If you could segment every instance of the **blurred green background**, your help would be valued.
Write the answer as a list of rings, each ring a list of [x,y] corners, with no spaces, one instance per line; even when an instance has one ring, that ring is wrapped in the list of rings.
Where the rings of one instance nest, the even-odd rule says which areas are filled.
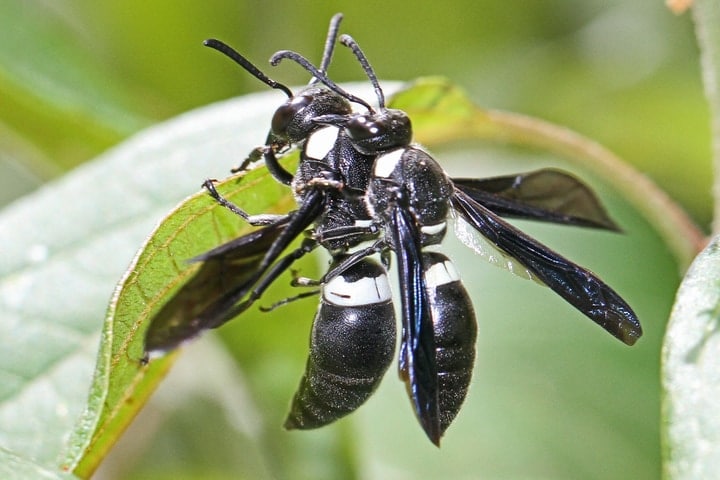
[[[290,48],[317,60],[331,15],[341,10],[346,16],[341,30],[356,37],[382,79],[408,80],[425,75],[444,75],[467,90],[478,105],[523,113],[565,125],[607,146],[659,183],[703,226],[711,219],[708,117],[702,94],[696,46],[689,16],[676,17],[658,0],[617,1],[577,0],[415,2],[143,1],[105,2],[69,0],[51,2],[0,0],[0,205],[8,203],[86,161],[144,127],[204,104],[266,88],[227,60],[201,46],[204,38],[215,37],[228,42],[261,66],[275,50]],[[436,478],[445,472],[454,478],[657,478],[660,470],[658,361],[661,337],[678,278],[673,260],[645,223],[602,186],[601,194],[630,235],[594,238],[593,233],[574,231],[553,237],[552,228],[534,227],[531,232],[581,263],[588,263],[628,298],[644,322],[646,335],[636,348],[626,349],[584,321],[546,291],[491,268],[462,268],[467,285],[483,285],[475,294],[480,321],[479,360],[471,396],[439,451],[430,446],[415,423],[401,387],[391,369],[377,396],[353,416],[319,432],[286,434],[279,427],[302,368],[310,317],[298,323],[290,310],[281,309],[257,322],[235,322],[222,332],[233,359],[209,359],[210,365],[233,365],[226,377],[216,371],[230,398],[187,393],[179,382],[160,396],[172,407],[151,406],[143,421],[133,426],[98,478],[422,478]],[[480,158],[461,158],[448,151],[440,162],[451,164],[451,173],[473,174],[468,162],[503,164],[503,172],[537,167],[535,153],[487,149]],[[364,78],[351,55],[337,54],[329,74],[339,82]],[[271,71],[273,77],[291,85],[306,83],[307,77],[299,68],[283,66]],[[466,251],[457,260],[459,265],[483,264]],[[556,159],[539,157],[541,165],[557,165]],[[228,425],[228,417],[251,425]],[[234,401],[241,413],[227,414]],[[242,370],[247,390],[233,368]],[[486,307],[483,298],[501,299]],[[506,311],[502,302],[518,304]]]
[[[423,75],[443,74],[468,90],[480,105],[525,113],[566,125],[602,143],[646,172],[678,200],[704,225],[709,218],[708,122],[700,87],[697,52],[689,16],[673,16],[659,0],[618,1],[606,0],[507,2],[494,1],[414,2],[410,9],[405,2],[301,2],[209,0],[205,2],[140,1],[100,2],[77,0],[42,2],[0,1],[0,111],[1,127],[0,200],[5,202],[99,153],[141,127],[207,103],[265,87],[200,44],[210,36],[226,40],[260,65],[276,50],[289,47],[317,59],[330,15],[340,10],[347,15],[342,30],[357,37],[382,79],[408,80]],[[337,55],[330,73],[337,82],[363,78],[350,55]],[[306,75],[293,66],[273,70],[272,74],[291,84],[305,83]]]

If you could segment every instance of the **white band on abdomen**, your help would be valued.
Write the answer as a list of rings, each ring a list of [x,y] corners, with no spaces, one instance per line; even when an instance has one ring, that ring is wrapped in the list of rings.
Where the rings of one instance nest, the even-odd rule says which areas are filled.
[[[369,305],[389,301],[392,296],[387,276],[383,274],[377,277],[368,277],[362,278],[355,282],[349,282],[341,275],[337,276],[324,285],[323,290],[323,298],[328,302],[340,306],[358,306]]]
[[[459,281],[460,280],[460,276],[453,263],[449,260],[445,260],[444,262],[439,262],[432,265],[425,273],[426,288],[433,290],[439,286]]]

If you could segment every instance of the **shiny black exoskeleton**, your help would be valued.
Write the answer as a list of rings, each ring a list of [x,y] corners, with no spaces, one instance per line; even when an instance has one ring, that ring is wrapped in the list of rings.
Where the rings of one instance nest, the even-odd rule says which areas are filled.
[[[239,53],[221,41],[214,39],[208,39],[203,44],[217,50],[232,59],[252,75],[272,88],[281,90],[288,96],[288,100],[276,109],[271,122],[271,127],[264,146],[255,148],[240,166],[231,171],[235,172],[245,170],[251,162],[262,159],[272,175],[280,182],[289,185],[294,176],[278,163],[277,154],[286,151],[289,147],[304,142],[319,125],[313,121],[315,117],[328,114],[349,114],[352,110],[348,100],[325,87],[317,84],[317,78],[313,77],[307,87],[295,94],[286,86],[271,79]],[[320,72],[325,72],[331,62],[342,14],[337,14],[331,19],[320,68]]]
[[[254,76],[270,86],[284,91],[290,98],[275,111],[265,145],[255,149],[236,171],[245,169],[252,161],[263,158],[271,174],[280,182],[292,186],[299,209],[283,216],[250,215],[222,197],[208,180],[205,185],[216,200],[260,229],[198,256],[191,261],[202,262],[201,270],[154,318],[146,334],[145,349],[150,353],[170,350],[203,330],[220,326],[252,305],[278,276],[295,260],[320,245],[332,255],[337,266],[331,267],[327,280],[322,286],[322,301],[314,321],[308,365],[286,423],[287,428],[317,428],[354,410],[372,394],[391,362],[395,344],[395,321],[385,269],[367,257],[343,264],[347,249],[377,237],[377,228],[373,226],[364,198],[375,158],[358,152],[342,128],[315,122],[317,117],[349,115],[351,111],[349,100],[364,103],[358,98],[339,95],[314,79],[310,86],[295,95],[285,86],[269,78],[232,48],[216,40],[207,40],[205,44],[226,54]],[[331,21],[321,68],[315,72],[319,75],[329,66],[341,16],[337,14]],[[295,174],[287,173],[276,157],[292,146],[301,148],[301,159]],[[298,248],[283,258],[279,257],[293,240],[307,229],[314,224],[311,235]],[[336,294],[338,289],[345,291],[342,298]]]
[[[485,179],[451,179],[427,151],[412,143],[411,122],[404,112],[385,108],[383,93],[369,64],[355,42],[345,35],[340,42],[352,49],[373,84],[378,98],[378,111],[338,87],[319,69],[294,52],[279,51],[270,63],[290,59],[305,67],[329,94],[364,107],[366,112],[315,111],[314,116],[303,116],[304,137],[281,136],[283,121],[260,150],[271,172],[279,166],[275,155],[296,144],[303,150],[296,174],[272,173],[281,182],[292,185],[299,209],[280,217],[250,216],[214,193],[216,199],[262,228],[194,258],[203,263],[199,274],[167,304],[173,313],[156,315],[146,337],[146,350],[168,350],[208,328],[215,328],[247,309],[297,259],[320,245],[329,251],[334,261],[321,281],[321,302],[313,324],[308,363],[285,426],[289,428],[314,428],[331,422],[359,407],[373,392],[389,364],[394,344],[394,319],[386,273],[390,252],[396,257],[402,313],[399,369],[420,425],[435,445],[458,413],[469,387],[475,353],[476,323],[472,303],[451,260],[432,249],[442,243],[451,211],[459,218],[458,238],[482,254],[478,238],[484,238],[509,264],[548,286],[618,339],[631,346],[642,334],[639,322],[628,304],[599,278],[506,223],[499,215],[610,230],[618,230],[589,188],[568,174],[548,169],[523,174]],[[300,247],[282,256],[292,240],[307,233]],[[382,265],[369,258],[379,252]],[[188,304],[191,313],[176,313]]]
[[[292,404],[291,411],[285,423],[285,428],[314,428],[325,425],[355,410],[368,398],[368,392],[374,391],[379,381],[392,360],[396,341],[396,327],[391,294],[385,269],[376,262],[365,257],[323,285],[320,306],[313,324],[310,342],[310,355],[308,359],[306,370]]]
[[[589,189],[567,175],[550,169],[517,176],[492,179],[450,179],[432,157],[420,147],[411,143],[411,123],[405,112],[385,108],[383,95],[372,70],[356,43],[346,35],[340,42],[352,49],[378,92],[379,110],[342,116],[326,115],[315,121],[342,127],[358,152],[376,157],[365,198],[374,221],[383,232],[382,240],[373,247],[379,251],[392,250],[397,258],[402,316],[400,375],[405,380],[416,414],[428,437],[436,444],[457,413],[467,391],[473,364],[475,330],[472,305],[450,261],[440,254],[427,252],[424,248],[441,243],[446,231],[445,221],[451,209],[503,254],[521,265],[527,275],[547,285],[590,318],[625,343],[632,345],[643,332],[633,311],[621,297],[589,271],[573,263],[501,220],[496,214],[576,225],[617,230]],[[557,188],[537,196],[544,182],[554,182]],[[575,204],[552,202],[578,194]],[[342,95],[322,74],[318,78]],[[452,297],[454,308],[449,307],[446,297]],[[473,248],[474,241],[460,238]]]

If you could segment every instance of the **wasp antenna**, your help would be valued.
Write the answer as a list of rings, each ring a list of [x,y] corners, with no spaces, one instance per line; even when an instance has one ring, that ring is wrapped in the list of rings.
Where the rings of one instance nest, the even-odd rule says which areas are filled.
[[[361,65],[374,88],[378,101],[379,106],[381,109],[385,109],[385,101],[384,94],[380,86],[376,75],[367,58],[355,40],[350,35],[344,34],[339,39],[341,44],[351,49]]]
[[[297,63],[334,92],[350,101],[361,105],[368,109],[369,112],[374,113],[374,109],[365,101],[345,91],[305,58],[297,52],[286,50],[282,50],[275,53],[270,60],[271,65],[276,66],[284,59],[289,59]]]
[[[326,73],[329,67],[334,51],[335,45],[337,38],[340,24],[343,19],[343,15],[340,12],[331,18],[321,61],[319,70],[324,73]],[[318,81],[317,77],[313,77],[309,83],[312,85]]]
[[[290,98],[294,97],[292,91],[286,86],[269,78],[263,73],[253,64],[233,48],[221,41],[214,39],[207,39],[202,43],[206,46],[215,49],[228,57],[234,61],[256,78],[272,88],[281,90]]]

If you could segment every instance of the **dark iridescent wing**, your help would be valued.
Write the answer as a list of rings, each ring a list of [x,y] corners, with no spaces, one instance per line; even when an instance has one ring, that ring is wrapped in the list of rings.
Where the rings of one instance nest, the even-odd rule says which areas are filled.
[[[419,243],[420,233],[413,221],[410,212],[406,209],[394,207],[392,221],[388,226],[396,249],[400,287],[402,318],[402,333],[399,366],[401,378],[405,381],[418,419],[425,432],[431,441],[438,446],[441,435],[438,394],[439,390],[433,323],[425,285],[421,248]]]
[[[542,169],[535,171],[513,175],[478,179],[457,178],[452,180],[457,188],[495,214],[502,216],[535,220],[618,231],[617,225],[612,221],[596,196],[590,188],[582,182],[569,174],[555,169]]]
[[[276,240],[285,228],[285,224],[267,226],[231,241],[192,259],[202,263],[199,269],[193,276],[161,309],[153,318],[145,336],[145,348],[146,352],[171,350],[183,342],[192,338],[210,327],[201,320],[203,312],[231,293],[247,285],[255,274],[267,251]]]
[[[305,231],[321,212],[324,206],[323,195],[320,191],[310,191],[298,210],[290,214],[282,221],[267,226],[231,241],[190,260],[203,262],[198,272],[158,313],[152,320],[145,337],[145,352],[168,351],[205,330],[218,327],[245,310],[252,302],[238,303],[250,293],[292,241]],[[283,262],[285,268],[292,262]],[[276,269],[278,275],[284,269]]]
[[[563,298],[618,339],[629,345],[633,345],[642,334],[640,323],[629,305],[610,287],[589,271],[577,265],[508,224],[462,191],[458,189],[452,199],[453,207],[463,218],[500,250],[515,259],[540,281],[548,286]]]

